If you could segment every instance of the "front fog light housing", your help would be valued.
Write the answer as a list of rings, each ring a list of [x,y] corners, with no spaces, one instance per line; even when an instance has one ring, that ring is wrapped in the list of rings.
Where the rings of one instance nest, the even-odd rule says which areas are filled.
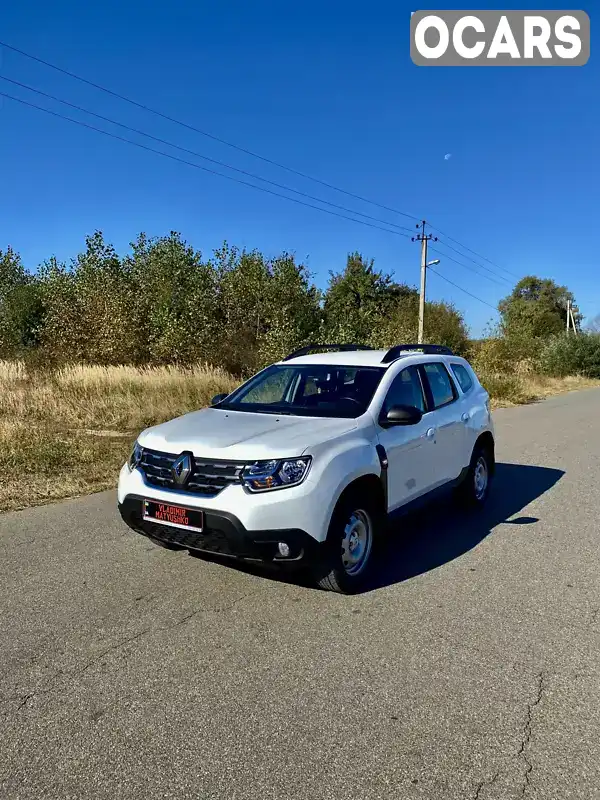
[[[142,458],[143,453],[143,449],[137,441],[136,442],[129,458],[128,464],[130,471],[132,471],[137,468]]]
[[[280,460],[258,461],[245,467],[242,474],[242,482],[247,489],[252,492],[259,492],[299,485],[305,478],[310,466],[311,460],[309,456],[299,458]]]

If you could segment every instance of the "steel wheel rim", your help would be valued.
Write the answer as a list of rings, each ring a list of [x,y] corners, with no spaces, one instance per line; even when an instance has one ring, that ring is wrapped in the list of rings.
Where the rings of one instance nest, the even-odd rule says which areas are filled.
[[[488,470],[487,463],[484,457],[480,456],[475,466],[474,475],[474,487],[476,499],[481,500],[484,496],[486,492],[488,484]]]
[[[356,576],[364,570],[369,558],[373,542],[372,523],[370,517],[367,512],[361,509],[357,509],[351,513],[344,527],[341,550],[342,564],[347,575]]]

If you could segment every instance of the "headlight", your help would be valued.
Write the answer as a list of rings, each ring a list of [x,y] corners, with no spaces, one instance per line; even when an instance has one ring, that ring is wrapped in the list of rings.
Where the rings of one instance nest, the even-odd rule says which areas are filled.
[[[129,458],[128,465],[131,472],[137,467],[140,462],[142,458],[143,453],[143,449],[137,441],[136,442]]]
[[[245,467],[242,473],[242,482],[247,489],[252,492],[259,492],[298,485],[306,478],[311,462],[311,456],[306,456],[301,458],[281,460],[258,461]]]

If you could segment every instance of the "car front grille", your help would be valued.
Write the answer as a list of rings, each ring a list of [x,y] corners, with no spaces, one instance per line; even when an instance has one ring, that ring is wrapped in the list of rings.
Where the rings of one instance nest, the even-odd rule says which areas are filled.
[[[179,484],[173,479],[172,467],[179,454],[170,454],[144,448],[142,459],[139,466],[143,473],[147,484],[162,488],[187,492],[208,497],[215,497],[228,485],[239,483],[241,473],[245,464],[241,462],[216,460],[209,460],[198,457],[192,457],[192,468],[189,478],[183,486]]]

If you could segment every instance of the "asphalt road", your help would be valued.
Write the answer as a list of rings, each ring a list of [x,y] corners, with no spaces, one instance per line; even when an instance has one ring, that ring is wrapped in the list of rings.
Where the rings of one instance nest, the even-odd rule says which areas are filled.
[[[600,557],[598,519],[600,508],[600,391],[593,390],[552,399],[539,405],[496,412],[499,471],[488,509],[472,518],[442,505],[402,523],[389,544],[376,588],[357,597],[344,597],[167,551],[128,531],[116,515],[114,492],[0,516],[0,798],[33,799],[221,798],[246,800],[351,798],[456,800],[600,798]]]

